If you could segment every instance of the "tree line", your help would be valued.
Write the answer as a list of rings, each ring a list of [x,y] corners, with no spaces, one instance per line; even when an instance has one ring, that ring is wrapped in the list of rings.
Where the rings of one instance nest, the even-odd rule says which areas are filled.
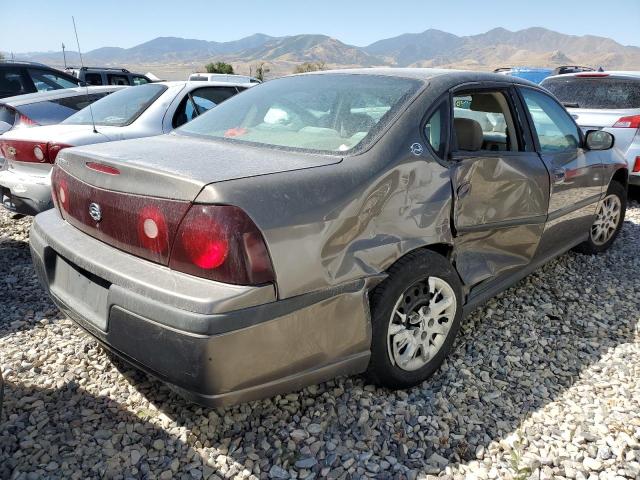
[[[219,62],[212,62],[205,65],[205,69],[207,73],[220,74],[235,74],[234,69],[232,65],[228,63],[217,61]],[[304,62],[293,69],[292,73],[304,73],[316,71],[325,70],[326,66],[325,62]],[[250,75],[252,75],[260,81],[264,81],[266,75],[270,72],[270,68],[264,62],[260,62],[254,66],[256,67],[251,67]]]

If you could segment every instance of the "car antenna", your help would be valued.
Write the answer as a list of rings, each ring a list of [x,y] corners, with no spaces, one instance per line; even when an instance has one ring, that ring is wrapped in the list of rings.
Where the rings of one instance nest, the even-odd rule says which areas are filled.
[[[90,114],[92,123],[93,133],[97,133],[95,122],[92,109],[91,103],[89,97],[88,85],[85,81],[86,99],[88,103],[88,107],[90,111]],[[80,46],[76,26],[75,19],[72,15],[72,20],[77,44],[81,67],[84,69],[83,59]]]

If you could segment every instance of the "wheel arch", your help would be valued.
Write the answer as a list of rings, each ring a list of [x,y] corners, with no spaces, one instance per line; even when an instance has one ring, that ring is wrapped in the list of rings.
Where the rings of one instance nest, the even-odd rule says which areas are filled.
[[[627,168],[618,168],[613,174],[609,182],[609,184],[616,182],[622,185],[626,191],[628,189],[628,185],[629,173]]]
[[[397,258],[390,264],[385,267],[384,274],[399,263],[404,262],[410,256],[418,254],[426,251],[436,253],[447,260],[452,270],[459,279],[464,291],[466,297],[466,287],[453,261],[452,262],[454,246],[452,243],[441,242],[439,243],[435,243],[423,245],[406,252],[401,256]]]

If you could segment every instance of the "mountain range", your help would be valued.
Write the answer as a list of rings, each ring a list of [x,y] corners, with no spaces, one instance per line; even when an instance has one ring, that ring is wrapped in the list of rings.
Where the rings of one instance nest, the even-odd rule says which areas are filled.
[[[89,51],[83,55],[85,64],[109,66],[134,66],[149,69],[162,69],[166,72],[188,70],[201,70],[205,62],[223,61],[233,64],[240,73],[260,62],[266,62],[273,74],[289,73],[298,64],[304,62],[322,62],[328,67],[379,66],[392,66],[449,67],[486,70],[502,66],[530,65],[535,66],[556,66],[564,64],[577,64],[610,69],[640,69],[640,47],[622,45],[609,38],[588,35],[582,36],[568,35],[538,27],[513,32],[503,28],[496,28],[478,35],[458,36],[443,31],[430,29],[420,33],[410,33],[378,41],[364,47],[349,45],[326,35],[310,34],[276,37],[258,33],[235,41],[220,42],[172,37],[160,37],[130,48],[104,47]],[[58,66],[62,64],[62,52],[32,52],[15,55],[16,59],[36,61]],[[79,65],[78,52],[67,51],[67,64]]]

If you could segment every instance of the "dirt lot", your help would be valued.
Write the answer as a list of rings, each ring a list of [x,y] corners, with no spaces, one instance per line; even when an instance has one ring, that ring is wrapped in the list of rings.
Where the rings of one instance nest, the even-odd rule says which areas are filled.
[[[640,269],[640,204],[633,202],[619,240],[606,255],[591,257],[570,253],[543,267],[468,317],[452,356],[431,380],[412,390],[394,393],[366,385],[361,378],[343,378],[285,396],[226,409],[208,410],[186,403],[160,383],[119,363],[116,367],[101,348],[55,309],[38,285],[30,263],[28,243],[29,219],[12,220],[4,211],[0,213],[0,365],[6,380],[5,411],[0,426],[0,478],[190,478],[357,478],[365,476],[379,478],[556,478],[587,479],[640,478]]]

